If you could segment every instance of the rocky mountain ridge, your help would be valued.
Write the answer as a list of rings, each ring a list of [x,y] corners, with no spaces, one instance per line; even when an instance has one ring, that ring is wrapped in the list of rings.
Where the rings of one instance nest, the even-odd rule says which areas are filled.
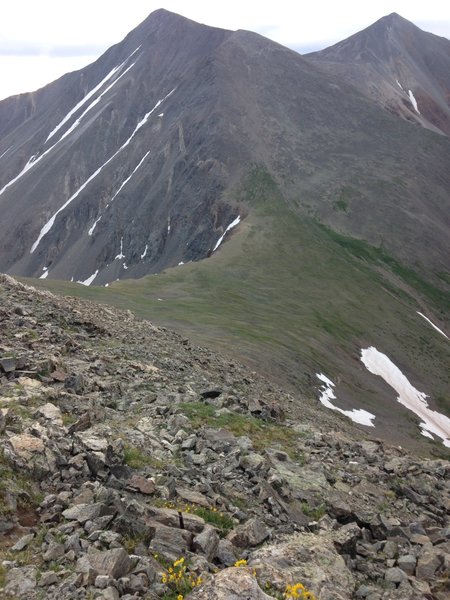
[[[252,207],[242,201],[242,186],[255,165],[268,171],[282,191],[281,199],[299,215],[311,217],[340,232],[384,248],[397,259],[443,284],[437,274],[446,269],[450,141],[446,138],[416,125],[424,122],[405,95],[410,88],[421,107],[426,105],[415,84],[398,74],[403,93],[390,72],[389,80],[416,126],[386,112],[366,91],[312,57],[306,58],[259,35],[245,31],[227,31],[202,25],[160,9],[89,67],[68,75],[36,92],[0,101],[0,269],[9,274],[77,281],[89,285],[106,285],[119,279],[136,278],[210,256],[231,223],[245,219]],[[389,22],[376,27],[376,37],[363,32],[359,39],[375,38],[380,46],[389,30]],[[427,90],[439,89],[439,103],[446,101],[446,78],[440,86],[428,84]],[[434,48],[436,36],[422,32],[417,42]],[[409,73],[410,53],[403,53],[395,65]],[[359,76],[369,85],[373,75],[366,65]],[[351,53],[344,60],[349,70],[358,48],[350,44]],[[384,73],[391,68],[380,57],[375,67]],[[433,73],[432,67],[421,66],[420,73]],[[434,77],[435,81],[445,69],[445,60]]]
[[[449,102],[450,82],[450,41],[445,38],[426,33],[396,13],[384,17],[365,30],[354,35],[347,39],[321,51],[306,55],[329,72],[338,73],[347,82],[391,112],[405,119],[446,135],[450,135],[450,106]]]
[[[191,345],[187,339],[138,319],[130,313],[34,290],[6,276],[1,276],[0,413],[1,456],[0,461],[0,591],[4,596],[34,600],[40,598],[172,598],[190,593],[192,598],[230,598],[233,592],[252,598],[281,597],[287,584],[301,583],[319,600],[366,598],[370,600],[443,599],[447,596],[450,559],[450,462],[443,460],[421,459],[375,439],[367,440],[361,429],[321,408],[317,400],[294,397],[237,363]]]

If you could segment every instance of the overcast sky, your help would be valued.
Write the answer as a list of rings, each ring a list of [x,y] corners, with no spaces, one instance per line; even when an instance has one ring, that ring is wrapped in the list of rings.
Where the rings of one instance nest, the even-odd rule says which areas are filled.
[[[395,12],[427,31],[450,38],[450,2],[443,0],[397,0],[367,3],[362,0],[324,0],[320,1],[282,0],[228,0],[222,3],[211,0],[117,0],[78,0],[74,3],[55,0],[8,0],[2,4],[0,23],[0,99],[15,94],[36,89],[64,74],[89,64],[113,44],[118,42],[154,10],[162,7],[205,24],[234,30],[245,29],[255,31],[300,52],[306,52],[326,47],[368,26],[383,16]]]

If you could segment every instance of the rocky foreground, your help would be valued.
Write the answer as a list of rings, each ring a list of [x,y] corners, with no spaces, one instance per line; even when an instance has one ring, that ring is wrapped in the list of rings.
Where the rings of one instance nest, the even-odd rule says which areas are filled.
[[[125,313],[73,299],[64,299],[26,287],[7,276],[0,276],[0,597],[33,600],[45,598],[84,599],[179,598],[284,598],[403,600],[448,598],[450,562],[450,463],[444,460],[421,460],[377,440],[366,441],[343,418],[327,415],[318,404],[285,393],[244,367],[189,344],[188,340]]]

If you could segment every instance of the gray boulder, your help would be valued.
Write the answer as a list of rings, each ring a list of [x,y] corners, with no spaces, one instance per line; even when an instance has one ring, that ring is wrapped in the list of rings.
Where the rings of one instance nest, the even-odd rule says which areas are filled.
[[[236,568],[232,567],[224,570],[209,579],[202,585],[189,594],[189,600],[274,600],[269,596],[260,588],[256,579],[248,568]]]

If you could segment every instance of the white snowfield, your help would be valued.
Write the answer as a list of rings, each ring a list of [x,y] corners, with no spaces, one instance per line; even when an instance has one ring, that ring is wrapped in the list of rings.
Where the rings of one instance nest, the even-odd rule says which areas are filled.
[[[367,426],[374,427],[373,418],[374,420],[376,416],[365,410],[359,409],[345,410],[335,406],[331,401],[333,399],[337,399],[332,388],[336,386],[331,380],[322,373],[316,374],[317,378],[324,383],[320,390],[321,392],[320,401],[325,407],[339,412],[345,415],[355,422]]]
[[[65,133],[61,137],[58,141],[58,143],[60,142],[73,132],[80,123],[85,116],[93,107],[99,103],[102,98],[112,87],[116,85],[119,80],[136,64],[134,62],[126,69],[97,97],[83,112],[73,123]]]
[[[115,256],[114,260],[122,260],[126,257],[125,256],[123,252],[123,237],[121,237],[120,242],[120,250],[119,254]]]
[[[78,280],[77,283],[79,283],[85,286],[90,286],[91,284],[95,279],[99,272],[98,268],[92,275],[85,280],[83,281]]]
[[[44,152],[38,156],[32,155],[19,174],[9,181],[4,186],[0,191],[0,196],[8,188],[21,178],[24,174],[34,167],[46,156],[64,139],[78,126],[81,120],[89,110],[99,102],[102,96],[122,78],[128,70],[133,67],[135,62],[122,73],[114,81],[82,114],[62,137],[58,140]],[[117,71],[121,69],[124,65],[134,53],[134,52],[125,61],[116,67],[67,114],[64,118],[47,137],[46,142],[76,113],[79,108],[99,90],[105,82],[111,78]]]
[[[5,150],[0,156],[0,159],[4,156],[11,150],[12,146],[11,146]]]
[[[159,100],[155,105],[137,124],[133,132],[117,151],[108,159],[93,173],[87,179],[78,189],[52,216],[41,229],[38,237],[31,247],[30,253],[34,253],[43,237],[49,232],[53,225],[58,214],[64,210],[103,169],[107,165],[125,148],[129,145],[132,140],[141,127],[146,123],[151,115],[158,107],[165,100],[174,92],[176,88],[174,88],[163,98]]]
[[[140,256],[141,260],[144,259],[147,254],[148,248],[148,243],[145,247],[144,251]]]
[[[85,104],[101,89],[103,85],[113,77],[117,71],[121,69],[127,61],[127,59],[115,67],[89,92],[74,106],[56,126],[49,134],[46,139],[46,142],[54,136],[70,119],[81,107]],[[120,78],[117,78],[112,85],[114,85]],[[100,96],[106,94],[106,89]],[[108,86],[109,90],[112,86]]]
[[[130,180],[145,160],[150,153],[149,150],[140,161],[131,173],[121,184],[118,189],[114,194],[106,205],[103,211],[105,211],[117,196],[123,188]],[[97,224],[102,218],[103,215],[100,215],[88,231],[88,236],[92,236],[93,233]]]
[[[423,419],[420,425],[422,434],[429,438],[433,434],[441,438],[445,446],[450,447],[450,419],[444,415],[430,409],[426,400],[427,395],[413,387],[409,381],[396,365],[384,354],[380,352],[374,347],[371,347],[361,350],[361,360],[370,372],[383,378],[398,394],[397,401]]]
[[[408,92],[409,98],[415,110],[419,115],[421,113],[419,112],[417,102],[411,90],[408,90]]]
[[[422,313],[418,311],[416,311],[418,315],[419,315],[424,319],[438,332],[447,339],[450,339],[442,330],[438,327],[427,317]]]
[[[228,225],[223,234],[219,239],[213,249],[213,252],[215,252],[222,242],[227,232],[236,226],[240,223],[240,216],[238,216]]]

